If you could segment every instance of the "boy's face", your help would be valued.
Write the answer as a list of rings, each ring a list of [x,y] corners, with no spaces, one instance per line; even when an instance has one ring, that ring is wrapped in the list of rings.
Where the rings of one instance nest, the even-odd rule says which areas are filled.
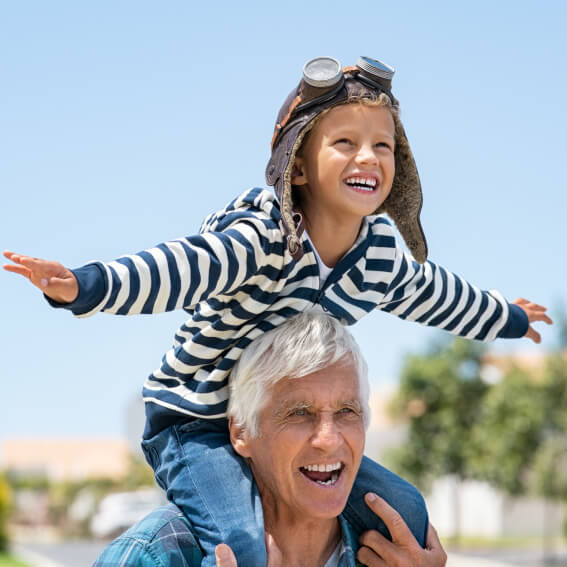
[[[395,146],[395,125],[389,108],[352,103],[333,108],[315,125],[295,162],[291,182],[299,187],[302,210],[309,224],[330,220],[335,223],[360,223],[363,217],[374,213],[387,197],[391,189],[395,172],[394,150]]]

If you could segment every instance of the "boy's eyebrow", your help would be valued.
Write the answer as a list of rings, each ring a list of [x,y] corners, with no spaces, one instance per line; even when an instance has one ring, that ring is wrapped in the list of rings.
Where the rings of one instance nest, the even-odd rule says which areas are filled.
[[[333,130],[325,133],[326,137],[332,138],[343,135],[347,134],[351,134],[354,132],[358,133],[360,130],[349,125],[345,125],[343,126],[334,128]],[[391,133],[387,131],[379,131],[381,132],[376,132],[376,136],[380,137],[382,136],[387,137],[395,141],[395,133]]]

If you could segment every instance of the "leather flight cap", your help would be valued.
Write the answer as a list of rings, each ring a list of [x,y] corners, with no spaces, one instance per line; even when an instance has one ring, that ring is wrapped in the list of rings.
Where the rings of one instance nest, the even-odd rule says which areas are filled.
[[[329,108],[360,98],[375,98],[384,92],[390,99],[395,110],[395,174],[390,194],[375,213],[386,213],[394,222],[416,261],[423,264],[427,258],[427,245],[420,221],[422,202],[421,186],[417,169],[404,129],[397,115],[398,102],[390,91],[391,79],[378,82],[371,80],[360,66],[342,68],[343,75],[339,83],[330,92],[305,103],[302,95],[306,88],[304,79],[289,95],[278,113],[272,146],[272,153],[266,169],[267,183],[274,188],[280,203],[288,249],[296,259],[301,257],[303,253],[299,238],[303,229],[300,215],[294,215],[292,198],[291,175],[295,156],[307,132],[313,127],[315,118]]]

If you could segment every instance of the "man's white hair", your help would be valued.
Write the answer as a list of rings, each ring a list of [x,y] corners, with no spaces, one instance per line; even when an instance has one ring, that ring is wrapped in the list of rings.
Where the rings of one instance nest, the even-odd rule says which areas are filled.
[[[230,375],[230,395],[227,415],[252,438],[259,436],[258,423],[260,414],[268,402],[270,388],[281,379],[288,378],[298,379],[325,368],[345,357],[351,357],[358,374],[360,402],[362,409],[365,426],[368,426],[370,412],[368,404],[369,390],[367,366],[354,339],[347,329],[337,320],[323,313],[312,310],[294,316],[281,325],[252,341],[244,350],[239,360],[235,365]]]

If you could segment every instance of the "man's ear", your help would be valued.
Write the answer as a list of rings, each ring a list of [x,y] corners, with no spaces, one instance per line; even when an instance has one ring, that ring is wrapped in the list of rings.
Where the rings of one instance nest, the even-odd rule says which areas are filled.
[[[292,168],[291,177],[291,184],[299,186],[307,184],[307,177],[305,173],[305,164],[303,158],[299,156],[295,156],[294,163]]]
[[[241,457],[246,458],[250,457],[249,444],[249,437],[245,430],[242,426],[236,425],[232,419],[233,418],[229,418],[229,430],[231,443],[234,449]]]

